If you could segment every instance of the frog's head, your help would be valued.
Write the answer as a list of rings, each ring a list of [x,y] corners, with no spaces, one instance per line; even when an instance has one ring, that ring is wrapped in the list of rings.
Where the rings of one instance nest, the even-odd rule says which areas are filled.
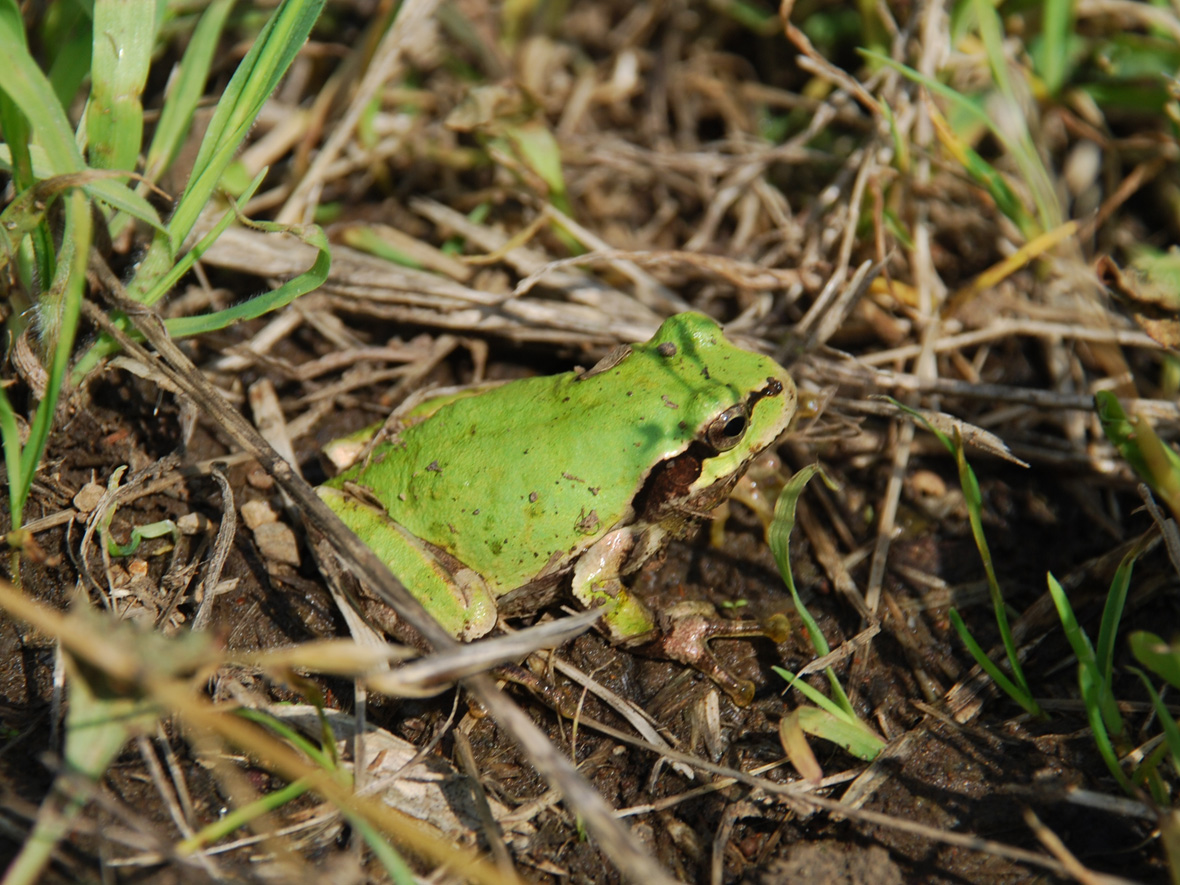
[[[668,318],[649,342],[635,346],[660,362],[669,394],[678,404],[679,427],[685,444],[681,453],[660,464],[648,479],[646,507],[702,515],[724,501],[753,458],[773,443],[786,429],[797,409],[796,387],[788,372],[767,356],[742,349],[727,341],[716,322],[700,314],[687,313]]]

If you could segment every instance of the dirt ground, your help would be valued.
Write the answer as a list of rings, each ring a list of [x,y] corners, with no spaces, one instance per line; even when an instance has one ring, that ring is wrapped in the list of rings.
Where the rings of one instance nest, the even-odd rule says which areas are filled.
[[[700,530],[647,564],[630,582],[656,609],[694,598],[756,618],[784,611],[793,619],[789,640],[718,640],[722,664],[757,684],[755,701],[743,709],[695,670],[617,648],[593,631],[563,645],[555,655],[645,712],[670,746],[714,765],[758,775],[762,787],[663,759],[588,722],[629,730],[617,707],[534,657],[529,666],[577,708],[573,715],[517,684],[506,689],[675,880],[703,882],[1008,883],[1108,876],[1149,883],[1170,878],[1152,802],[1122,792],[1101,759],[1080,701],[1076,662],[1046,594],[1046,573],[1057,576],[1092,636],[1124,546],[1152,529],[1129,469],[1120,464],[1085,406],[1093,389],[1111,386],[1152,406],[1165,439],[1180,423],[1161,365],[1175,356],[1141,331],[1098,286],[1093,263],[1153,229],[1171,243],[1178,233],[1159,193],[1176,186],[1175,169],[1158,169],[1089,230],[958,302],[947,301],[1024,242],[993,202],[929,140],[919,146],[926,176],[894,162],[892,135],[834,72],[868,80],[847,43],[831,43],[827,77],[803,72],[780,22],[752,30],[708,5],[579,3],[504,50],[503,11],[457,3],[404,52],[407,77],[388,87],[363,138],[351,143],[320,197],[335,259],[328,284],[287,308],[293,318],[273,341],[266,318],[182,342],[185,355],[247,416],[265,382],[273,386],[298,466],[313,485],[333,474],[322,446],[385,415],[414,389],[544,374],[592,364],[616,344],[651,334],[654,319],[688,308],[706,311],[785,364],[817,406],[776,447],[782,476],[818,461],[837,486],[810,485],[790,544],[796,585],[838,659],[832,664],[857,713],[887,744],[871,764],[822,739],[809,741],[825,780],[813,795],[845,807],[813,806],[785,788],[802,782],[785,755],[779,723],[805,701],[771,667],[797,672],[816,658],[752,509],[732,503],[720,531]],[[204,698],[281,715],[281,704],[317,704],[346,718],[359,707],[353,679],[246,665],[242,654],[349,635],[299,520],[267,473],[217,423],[151,376],[108,363],[68,397],[25,516],[41,551],[22,560],[23,593],[62,611],[79,592],[94,605],[173,639],[191,630],[227,507],[239,514],[203,632],[224,660],[200,682]],[[219,838],[227,851],[181,853],[178,841],[288,782],[262,760],[171,712],[124,746],[42,882],[386,881],[352,820],[313,791],[294,797]],[[473,820],[429,824],[446,839],[494,857],[501,838],[518,876],[536,882],[620,882],[615,862],[507,732],[462,688],[425,698],[366,697],[368,725],[421,749],[447,782],[473,792],[462,758],[469,752],[500,836]],[[1,858],[6,864],[54,782],[62,731],[56,638],[0,616]],[[1027,467],[969,446],[983,499],[983,527],[1043,718],[1032,718],[977,675],[947,613],[953,605],[986,649],[999,639],[954,462],[935,440],[878,398],[883,393],[989,430]],[[252,231],[231,231],[166,307],[178,315],[229,304],[307,265],[298,243]],[[337,65],[379,36],[358,5],[342,4],[314,37],[253,143],[328,84],[340,91],[319,122],[329,132],[351,99]],[[1137,562],[1121,631],[1173,629],[1180,622],[1174,569],[1158,543]],[[104,555],[77,495],[127,468],[109,532],[122,544],[134,528],[169,519],[184,527],[122,558]],[[503,141],[507,120],[548,127],[559,144],[568,193],[559,202]],[[1166,138],[1150,121],[1119,119],[1100,140],[1109,180],[1094,185],[1107,200],[1138,160],[1134,138]],[[1138,743],[1159,733],[1125,642],[1117,646],[1117,695]],[[1059,170],[1080,139],[1070,109],[1059,105],[1034,120],[1049,168]],[[868,85],[913,140],[923,99],[912,81],[881,75]],[[297,144],[277,153],[257,215],[272,217],[308,168]],[[383,224],[422,246],[412,268],[358,252],[357,231]],[[471,92],[470,69],[503,90],[494,121],[471,130],[446,120]],[[541,215],[563,200],[589,261],[548,269],[527,292],[513,287],[569,251],[568,236]],[[562,611],[560,599],[510,621],[517,628]],[[1015,179],[1002,151],[984,137],[976,147]],[[934,277],[941,306],[906,297]],[[410,867],[425,877],[438,863],[409,848]],[[882,262],[873,285],[852,280],[857,267]],[[271,529],[248,524],[249,504],[268,510]],[[374,779],[396,751],[385,748],[368,757]],[[137,253],[111,249],[108,259],[121,272]],[[486,259],[461,265],[443,245]],[[233,502],[212,474],[222,461]],[[818,671],[804,679],[823,692],[829,679]],[[858,607],[875,598],[872,623]]]

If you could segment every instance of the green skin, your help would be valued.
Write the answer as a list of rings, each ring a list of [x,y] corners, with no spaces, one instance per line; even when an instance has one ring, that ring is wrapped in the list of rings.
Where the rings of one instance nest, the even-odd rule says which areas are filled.
[[[751,460],[783,433],[796,410],[796,391],[790,375],[770,358],[731,345],[715,322],[701,314],[687,313],[668,318],[650,341],[617,350],[591,370],[520,380],[445,402],[431,414],[375,448],[371,457],[319,487],[320,496],[379,557],[450,633],[461,639],[475,639],[493,629],[502,598],[553,585],[572,574],[572,594],[585,606],[602,605],[604,622],[614,640],[635,644],[657,632],[657,620],[643,602],[628,592],[620,579],[723,500]]]

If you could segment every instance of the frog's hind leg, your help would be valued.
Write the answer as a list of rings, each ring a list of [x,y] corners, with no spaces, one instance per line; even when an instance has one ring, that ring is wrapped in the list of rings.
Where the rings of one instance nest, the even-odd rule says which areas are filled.
[[[730,620],[719,617],[713,606],[703,602],[683,602],[660,614],[660,636],[655,645],[655,651],[664,657],[692,666],[708,676],[724,690],[738,706],[748,706],[755,696],[755,685],[748,680],[738,678],[720,663],[710,649],[709,642],[716,638],[745,638],[759,636],[768,638],[777,643],[785,641],[790,635],[789,622],[785,614],[777,613],[761,620]]]
[[[690,665],[711,678],[740,706],[746,706],[754,699],[755,687],[752,682],[736,677],[719,662],[708,644],[713,638],[764,636],[777,643],[785,641],[790,632],[786,615],[778,614],[762,620],[731,620],[720,618],[708,603],[682,603],[656,615],[622,584],[619,575],[637,540],[630,530],[622,529],[608,534],[595,544],[579,559],[574,572],[573,590],[577,599],[587,607],[602,606],[603,620],[613,640],[643,653],[666,658]]]
[[[405,587],[450,634],[461,640],[476,639],[490,632],[497,622],[497,603],[485,582],[470,569],[442,562],[432,549],[381,510],[349,492],[321,486],[318,492],[349,528],[371,548]]]

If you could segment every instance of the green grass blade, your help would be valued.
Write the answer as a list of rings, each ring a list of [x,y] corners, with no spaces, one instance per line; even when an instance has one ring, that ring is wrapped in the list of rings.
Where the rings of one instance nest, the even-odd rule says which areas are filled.
[[[47,178],[18,194],[0,214],[0,270],[4,269],[13,258],[22,238],[33,233],[45,223],[47,212],[59,196],[72,189],[79,188],[84,189],[87,184],[99,178],[125,178],[128,173],[91,170],[84,172]]]
[[[1100,669],[1090,640],[1078,622],[1063,588],[1050,572],[1047,577],[1049,591],[1057,610],[1067,639],[1077,658],[1088,688],[1082,691],[1088,707],[1092,703],[1096,704],[1096,711],[1103,721],[1105,729],[1120,737],[1123,732],[1123,721],[1114,696]]]
[[[1150,424],[1138,416],[1128,416],[1115,395],[1109,391],[1099,391],[1094,398],[1096,411],[1105,435],[1136,473],[1166,504],[1176,517],[1180,519],[1180,455],[1158,438]]]
[[[830,653],[830,648],[816,620],[808,612],[799,595],[793,579],[790,563],[789,540],[796,521],[797,501],[806,485],[815,474],[820,471],[819,465],[813,464],[806,466],[794,474],[782,492],[776,504],[774,519],[768,531],[768,541],[780,573],[790,592],[796,609],[806,628],[817,655],[822,656]]]
[[[1176,773],[1180,775],[1180,726],[1152,684],[1147,674],[1137,668],[1129,667],[1130,671],[1139,677],[1148,693],[1157,717],[1159,721],[1172,766]]]
[[[1112,580],[1110,591],[1105,604],[1095,652],[1098,669],[1106,685],[1111,688],[1113,684],[1113,654],[1118,628],[1125,605],[1135,562],[1143,552],[1149,542],[1146,536],[1128,552],[1122,560]]]
[[[7,94],[23,113],[57,173],[77,172],[85,167],[63,107],[59,102],[49,82],[28,52],[22,20],[14,0],[0,0],[0,52],[5,60],[4,76],[0,78],[0,89]]]
[[[921,413],[895,400],[887,398],[898,408],[919,422],[938,438],[955,459],[973,536],[985,570],[994,615],[1012,674],[1021,696],[1032,702],[1032,693],[1024,674],[1008,620],[1006,606],[983,529],[982,514],[982,496],[976,475],[966,459],[964,446],[957,428],[953,440],[933,426]]]
[[[966,501],[971,529],[985,569],[991,600],[1000,634],[1015,680],[1024,692],[1031,696],[1031,692],[1019,661],[1018,653],[1008,620],[1006,605],[997,577],[982,523],[982,496],[977,478],[967,462],[961,438],[956,430],[954,455],[956,459],[961,485]]]
[[[952,608],[949,612],[949,618],[960,639],[976,662],[998,686],[1004,692],[1021,707],[1034,716],[1044,717],[1044,713],[1030,693],[1011,680],[987,654],[980,644],[976,641],[957,611]]]
[[[195,317],[172,318],[165,321],[165,326],[174,337],[184,337],[222,329],[235,322],[254,318],[284,306],[296,298],[319,287],[328,277],[331,259],[330,246],[322,230],[318,226],[290,227],[268,222],[246,222],[257,229],[269,232],[295,235],[317,249],[317,257],[310,268],[273,290],[221,311]],[[238,215],[235,210],[225,212],[214,227],[167,272],[147,294],[154,301],[158,300],[188,271]],[[73,379],[76,383],[97,365],[101,359],[117,351],[117,346],[109,336],[103,335],[75,365]],[[262,169],[237,202],[244,203],[250,199],[266,175]]]
[[[143,118],[142,95],[147,80],[158,24],[156,4],[143,2],[130,3],[125,0],[94,0],[93,43],[91,57],[91,93],[86,118],[89,160],[95,168],[131,170],[135,168],[143,139]]]
[[[236,70],[220,100],[197,155],[188,187],[169,226],[174,245],[180,243],[186,236],[265,102],[269,98],[307,38],[322,8],[324,0],[288,0],[275,11]]]
[[[1062,222],[1062,211],[1054,190],[1052,180],[1036,148],[1009,73],[1008,59],[1004,47],[1004,26],[997,9],[989,0],[972,0],[990,69],[999,94],[1010,113],[1008,122],[1010,153],[1033,197],[1041,227],[1038,233],[1058,227]],[[995,132],[1004,128],[993,120],[992,128]]]
[[[205,208],[262,107],[302,46],[322,8],[324,0],[287,0],[272,15],[236,71],[222,96],[202,142],[187,185],[168,224],[167,235],[156,237],[127,288],[129,297],[146,304],[153,304],[145,296],[171,268],[177,250],[191,231],[199,215]]]
[[[239,807],[230,809],[221,817],[203,827],[191,836],[179,842],[175,850],[179,856],[186,857],[213,844],[266,815],[274,812],[308,792],[309,786],[305,780],[296,780]]]
[[[166,295],[205,253],[240,214],[241,208],[253,196],[265,177],[267,171],[263,168],[246,188],[243,193],[221,217],[217,222],[187,253],[174,263],[170,270],[155,282],[153,288],[144,293],[146,303],[154,303]]]
[[[1175,688],[1180,689],[1180,643],[1170,645],[1157,635],[1146,631],[1134,631],[1128,639],[1133,654],[1137,660]]]
[[[1128,793],[1132,792],[1132,784],[1119,763],[1118,754],[1113,745],[1102,710],[1104,689],[1099,683],[1095,682],[1096,668],[1079,663],[1079,683],[1090,727],[1100,754],[1108,769],[1123,789]]]
[[[414,885],[419,881],[399,852],[391,845],[381,832],[360,816],[348,814],[348,819],[353,827],[360,833],[378,861],[385,868],[390,879],[396,885]]]
[[[892,68],[950,103],[974,123],[985,127],[1014,159],[1025,176],[1034,195],[1040,221],[1041,229],[1036,231],[1024,231],[1027,237],[1058,226],[1050,221],[1061,216],[1055,202],[1046,203],[1045,197],[1039,196],[1044,187],[1037,187],[1038,181],[1047,178],[1044,168],[1031,145],[1031,139],[1026,143],[1023,137],[1015,140],[999,126],[982,104],[973,98],[963,95],[950,87],[890,58],[885,55],[860,48],[860,54],[873,61]]]
[[[14,190],[19,193],[32,187],[37,179],[32,154],[32,131],[29,119],[15,99],[0,88],[0,129],[7,143],[13,176]],[[52,280],[56,273],[56,258],[51,234],[47,226],[41,224],[29,232],[32,237],[24,254],[24,260],[19,262],[20,277],[24,288],[31,292],[36,291],[36,282]],[[14,0],[3,0],[0,4],[0,39],[13,51],[27,58],[28,52],[24,26]],[[13,249],[14,255],[18,246],[14,242]]]
[[[789,590],[797,613],[804,624],[818,656],[829,654],[830,648],[817,622],[807,609],[797,591],[790,565],[789,539],[796,521],[796,512],[798,499],[806,485],[817,472],[826,482],[830,482],[817,465],[808,465],[793,475],[776,502],[774,517],[767,534],[770,547],[781,575]],[[831,667],[825,669],[835,703],[855,720],[856,715],[851,703]]]
[[[156,716],[148,700],[111,696],[108,689],[91,686],[76,666],[71,667],[67,686],[69,702],[66,706],[66,732],[62,769],[19,853],[5,872],[5,883],[38,882],[57,845],[70,831],[72,821],[86,804],[92,786],[100,782],[122,747],[134,731],[147,729]]]
[[[39,403],[23,450],[18,474],[22,483],[20,487],[10,485],[10,509],[13,515],[13,529],[18,527],[37,466],[44,451],[55,414],[58,397],[65,380],[78,323],[86,284],[86,276],[93,225],[88,203],[81,192],[75,190],[65,198],[65,221],[57,274],[52,289],[61,294],[50,301],[57,306],[57,314],[54,318],[54,334],[47,340],[50,355],[46,397]]]
[[[342,782],[348,782],[349,776],[343,769],[339,769],[333,744],[334,739],[329,725],[324,728],[324,746],[317,745],[306,737],[301,731],[287,722],[262,710],[253,710],[244,708],[236,712],[240,717],[264,727],[306,755],[317,766],[326,771],[334,772]]]
[[[1074,29],[1074,0],[1045,0],[1042,6],[1042,26],[1041,41],[1035,54],[1039,71],[1048,92],[1055,96],[1059,94],[1065,82],[1069,61],[1068,57],[1070,42]]]
[[[996,203],[999,210],[1014,222],[1024,234],[1032,240],[1039,228],[1026,209],[1023,202],[1014,192],[1003,175],[956,133],[948,121],[935,108],[931,113],[931,120],[942,145],[970,176],[983,186]]]
[[[835,713],[813,707],[804,706],[797,709],[799,725],[804,732],[836,744],[855,757],[871,763],[885,746],[885,741],[871,731],[859,720],[850,721]]]
[[[839,703],[830,698],[790,671],[778,666],[772,666],[773,670],[788,683],[785,690],[796,689],[817,706],[845,721],[855,721],[856,717],[854,713],[841,707]]]
[[[214,55],[234,0],[212,0],[193,32],[169,89],[146,157],[145,174],[149,181],[156,181],[171,166],[190,127],[205,86]]]
[[[19,197],[30,192],[37,180],[37,170],[33,156],[36,147],[30,144],[31,132],[26,117],[6,93],[0,92],[0,130],[11,142],[7,144],[0,144],[0,167],[12,174],[13,188]],[[23,237],[27,235],[32,237],[29,243],[33,251],[32,259],[37,267],[34,275],[24,260],[19,262],[23,287],[28,293],[37,291],[36,281],[53,279],[56,265],[52,236],[42,219],[29,230],[10,229],[3,232],[6,261],[20,257]]]
[[[0,0],[0,57],[5,58],[5,74],[0,79],[0,89],[24,115],[37,143],[43,150],[48,166],[43,177],[83,172],[87,167],[78,148],[73,131],[50,83],[28,52],[22,24],[13,0]],[[84,187],[88,194],[159,229],[162,225],[156,212],[148,202],[116,179],[96,178]],[[19,143],[9,141],[12,163],[20,169]],[[10,126],[8,119],[0,120]]]
[[[41,46],[48,48],[52,47],[54,52],[48,74],[50,82],[61,106],[68,107],[74,99],[86,78],[90,73],[92,42],[92,16],[82,3],[68,2],[50,4],[42,23],[41,34]]]
[[[7,475],[8,494],[12,531],[18,530],[22,522],[23,500],[15,494],[16,490],[29,487],[32,482],[24,476],[22,465],[22,445],[20,429],[15,412],[7,396],[3,385],[0,385],[0,439],[3,443],[5,464]]]
[[[0,88],[23,113],[49,164],[48,176],[82,172],[87,168],[76,142],[73,131],[50,83],[28,52],[22,23],[13,0],[0,0],[0,55],[5,61],[4,77],[0,77]],[[157,214],[150,204],[119,181],[107,178],[98,178],[84,187],[90,196],[103,201],[158,228],[162,227]],[[19,169],[20,157],[14,153],[12,159]]]
[[[150,540],[168,535],[173,537],[174,545],[180,543],[180,531],[175,523],[170,518],[142,526],[132,526],[129,541],[126,545],[120,545],[107,535],[106,546],[111,555],[117,557],[124,557],[132,555],[139,547],[144,540]]]
[[[275,289],[257,296],[230,308],[203,316],[176,318],[165,322],[169,332],[177,338],[220,329],[237,322],[256,318],[286,305],[298,297],[319,287],[326,279],[330,269],[331,257],[329,244],[326,236],[319,227],[312,226],[301,230],[300,237],[318,249],[317,257],[311,268]],[[291,228],[271,223],[256,223],[265,230],[293,232]]]

